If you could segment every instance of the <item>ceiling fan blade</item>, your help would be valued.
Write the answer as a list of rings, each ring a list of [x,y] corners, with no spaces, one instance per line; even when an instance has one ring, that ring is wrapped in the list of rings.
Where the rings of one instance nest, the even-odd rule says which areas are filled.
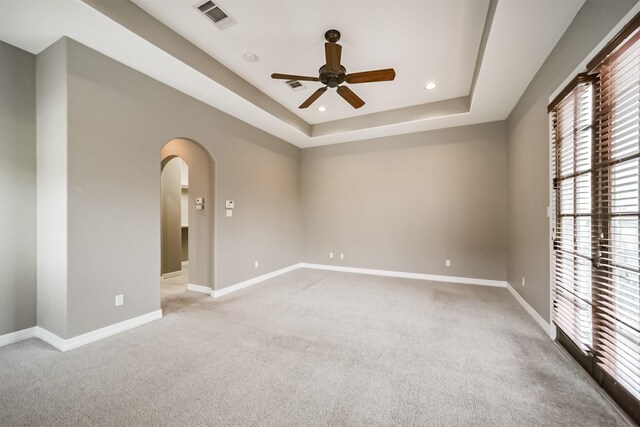
[[[322,87],[314,92],[309,98],[302,103],[299,107],[301,109],[307,108],[321,96],[327,89],[327,87]]]
[[[338,94],[343,98],[356,109],[361,107],[366,103],[346,86],[340,86],[337,90]]]
[[[363,83],[376,82],[387,81],[391,81],[395,79],[395,70],[393,68],[387,69],[369,71],[347,74],[344,81],[350,84]]]
[[[340,72],[341,50],[342,46],[336,43],[325,43],[325,47],[326,63],[328,69],[336,72]]]
[[[271,78],[276,79],[290,80],[307,81],[320,81],[320,79],[316,77],[303,76],[293,75],[275,73],[271,75]]]

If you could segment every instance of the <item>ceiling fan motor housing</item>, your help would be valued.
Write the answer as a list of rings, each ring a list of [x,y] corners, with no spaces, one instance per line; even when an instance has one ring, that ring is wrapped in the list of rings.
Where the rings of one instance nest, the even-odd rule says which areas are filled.
[[[340,40],[341,35],[339,31],[334,29],[329,29],[325,34],[325,39],[329,42],[335,43],[336,42]]]
[[[345,81],[346,70],[344,66],[339,67],[342,69],[338,72],[331,70],[324,64],[319,70],[319,78],[321,82],[329,87],[334,88],[341,84]]]

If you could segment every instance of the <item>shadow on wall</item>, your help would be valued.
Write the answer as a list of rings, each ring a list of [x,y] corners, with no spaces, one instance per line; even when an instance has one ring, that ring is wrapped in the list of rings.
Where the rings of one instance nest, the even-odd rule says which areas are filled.
[[[161,150],[161,171],[168,165],[171,159],[179,157],[187,164],[189,172],[188,211],[189,237],[188,242],[189,264],[189,283],[214,289],[215,265],[215,217],[215,163],[213,158],[206,148],[191,140],[182,138],[176,138],[166,143]],[[164,239],[165,230],[163,232],[162,247],[163,256],[174,242],[170,238]],[[196,198],[203,198],[202,209],[196,209]],[[181,232],[178,226],[177,233]],[[165,269],[163,260],[163,270]]]

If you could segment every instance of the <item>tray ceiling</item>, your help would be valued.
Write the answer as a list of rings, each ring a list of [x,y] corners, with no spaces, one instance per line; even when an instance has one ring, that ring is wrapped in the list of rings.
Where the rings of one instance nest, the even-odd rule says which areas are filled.
[[[65,35],[180,91],[300,147],[309,147],[505,119],[535,74],[583,4],[585,0],[369,1],[224,1],[218,4],[238,22],[222,32],[198,13],[191,1],[134,0],[135,4],[129,1],[73,0],[34,2],[3,0],[0,4],[0,40],[36,54]],[[394,67],[397,73],[396,81],[350,86],[368,103],[361,110],[354,110],[333,92],[328,92],[308,111],[300,111],[297,107],[315,88],[317,83],[307,82],[305,91],[294,92],[283,83],[269,78],[272,72],[295,73],[314,75],[323,62],[323,34],[330,27],[342,31],[343,63],[351,72]],[[424,83],[435,80],[439,85],[435,91],[425,91]],[[260,60],[253,63],[243,60],[244,53],[254,53]],[[328,107],[326,112],[318,112],[320,104]]]
[[[489,1],[470,0],[464,1],[329,2],[323,1],[215,1],[218,6],[238,22],[223,31],[198,11],[193,0],[164,1],[150,0],[133,0],[136,4],[310,124],[314,124],[465,96],[469,93],[488,8]],[[317,76],[319,67],[324,64],[324,32],[334,27],[343,33],[339,42],[343,47],[342,64],[351,72],[395,67],[397,77],[393,82],[349,85],[367,104],[356,111],[332,90],[328,91],[310,108],[302,110],[297,107],[322,84],[313,82],[302,82],[306,89],[294,91],[283,82],[270,79],[273,72]],[[259,61],[252,63],[244,60],[245,53],[254,53]],[[424,87],[429,80],[439,83],[435,90],[427,91]],[[326,106],[326,112],[317,111],[320,105]]]

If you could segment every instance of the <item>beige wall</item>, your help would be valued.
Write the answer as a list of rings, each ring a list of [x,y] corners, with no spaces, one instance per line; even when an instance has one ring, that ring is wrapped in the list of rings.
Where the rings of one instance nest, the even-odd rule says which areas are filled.
[[[181,269],[182,252],[181,209],[181,159],[177,157],[172,157],[163,162],[163,166],[161,175],[161,273],[163,274],[180,271]]]
[[[506,131],[504,122],[491,123],[313,148],[303,150],[301,175],[306,262],[420,273],[500,280],[506,280]],[[445,259],[451,259],[451,267],[445,267]],[[334,252],[334,259],[328,257],[328,252]],[[338,258],[340,253],[345,253],[345,259]]]
[[[181,261],[184,262],[188,261],[189,257],[188,249],[189,243],[189,232],[188,228],[183,226],[181,229]]]
[[[508,178],[509,188],[508,227],[509,233],[508,258],[508,281],[520,294],[544,319],[549,320],[550,303],[549,220],[546,214],[549,198],[549,130],[546,109],[550,96],[632,7],[637,1],[601,1],[588,0],[534,78],[508,118]],[[526,278],[526,287],[521,285],[522,276]]]
[[[0,41],[0,335],[36,326],[36,111],[35,78],[35,56]]]

